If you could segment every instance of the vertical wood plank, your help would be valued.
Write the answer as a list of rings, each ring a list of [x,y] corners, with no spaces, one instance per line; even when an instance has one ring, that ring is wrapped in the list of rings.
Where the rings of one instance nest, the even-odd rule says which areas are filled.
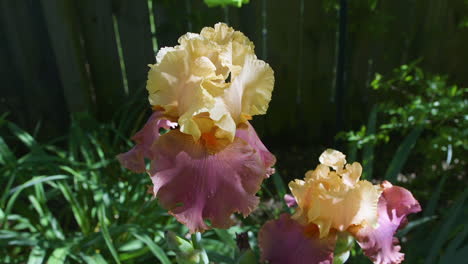
[[[158,41],[159,48],[170,46],[174,46],[178,44],[177,40],[181,35],[185,34],[188,30],[188,20],[187,11],[185,8],[185,1],[183,0],[174,1],[168,0],[153,0],[153,9],[155,21],[156,33],[156,37]],[[195,28],[193,32],[197,32]]]
[[[194,28],[194,32],[200,32],[203,27],[213,27],[216,23],[221,22],[225,22],[225,15],[224,11],[222,7],[214,7],[210,8],[202,1],[194,1],[192,4],[192,16]]]
[[[0,9],[1,17],[7,37],[7,44],[13,64],[14,69],[17,71],[21,81],[14,86],[16,92],[22,94],[24,99],[23,104],[13,111],[19,111],[28,115],[28,125],[26,128],[31,132],[40,121],[42,126],[40,131],[39,138],[50,138],[62,134],[67,126],[68,116],[65,101],[53,55],[47,35],[44,20],[39,2],[31,1],[2,0],[0,3]]]
[[[153,53],[149,15],[147,0],[117,0],[114,8],[116,17],[118,22],[119,33],[123,54],[130,95],[134,94],[136,90],[144,87],[147,78],[148,66],[146,65],[155,63],[155,55]]]
[[[21,80],[12,61],[10,49],[7,44],[7,36],[5,30],[4,24],[2,19],[0,19],[0,83],[3,85],[0,85],[0,113],[3,114],[8,112],[8,119],[15,122],[22,127],[26,127],[28,122],[26,112],[16,111],[25,105],[22,90],[20,90],[21,86]]]
[[[77,22],[77,18],[70,0],[41,0],[43,11],[47,23],[49,36],[51,41],[57,63],[68,108],[70,112],[86,112],[84,111],[94,112],[91,96],[91,84],[85,68],[84,52],[80,40],[80,34]]]
[[[111,0],[81,0],[75,2],[76,7],[80,14],[81,25],[84,38],[87,58],[89,64],[93,86],[95,92],[98,116],[103,120],[109,119],[124,101],[125,94],[121,69],[113,23]]]

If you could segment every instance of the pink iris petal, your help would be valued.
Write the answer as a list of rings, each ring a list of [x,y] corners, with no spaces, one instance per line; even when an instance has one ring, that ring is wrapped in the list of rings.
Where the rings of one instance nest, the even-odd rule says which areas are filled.
[[[236,137],[238,137],[244,140],[252,147],[256,150],[262,159],[267,170],[266,177],[268,177],[276,171],[272,167],[276,163],[276,159],[274,155],[268,151],[268,150],[259,138],[251,124],[247,122],[247,129],[237,129],[236,133]]]
[[[400,252],[401,247],[398,244],[398,239],[394,236],[399,227],[405,225],[406,221],[406,216],[411,213],[421,212],[421,208],[418,202],[409,191],[404,188],[396,186],[392,186],[388,181],[382,184],[384,190],[379,200],[378,207],[379,220],[378,221],[379,226],[375,229],[369,226],[361,229],[356,233],[356,237],[365,254],[376,264],[400,264],[404,259],[404,254]]]
[[[303,226],[291,218],[286,214],[282,214],[278,220],[273,220],[266,223],[259,231],[259,244],[261,251],[261,255],[262,261],[267,261],[271,264],[331,264],[333,261],[333,252],[336,240],[336,234],[329,234],[331,235],[320,240],[318,229],[315,225]]]
[[[144,158],[153,159],[153,154],[151,148],[153,144],[160,136],[159,132],[160,128],[168,129],[177,127],[177,123],[164,119],[161,111],[157,111],[152,114],[143,128],[132,137],[132,140],[136,142],[136,144],[130,151],[118,155],[117,158],[122,165],[122,166],[135,172],[140,173],[145,172],[145,165]]]
[[[166,134],[161,136],[152,149],[154,156],[151,166],[150,174],[154,185],[154,193],[159,199],[162,206],[189,228],[191,232],[202,231],[210,228],[204,221],[210,219],[212,227],[227,228],[232,224],[230,217],[232,213],[239,212],[246,216],[258,205],[259,198],[255,196],[267,172],[268,167],[266,167],[263,157],[270,157],[265,154],[261,155],[255,146],[264,145],[252,139],[255,131],[249,127],[246,131],[238,132],[253,141],[247,141],[240,137],[236,137],[233,142],[229,144],[222,150],[212,153],[199,142],[195,142],[191,135],[184,134],[177,130],[173,130]]]
[[[285,194],[284,196],[284,200],[287,206],[291,208],[291,207],[295,207],[297,206],[297,202],[294,196],[293,196],[289,194]]]

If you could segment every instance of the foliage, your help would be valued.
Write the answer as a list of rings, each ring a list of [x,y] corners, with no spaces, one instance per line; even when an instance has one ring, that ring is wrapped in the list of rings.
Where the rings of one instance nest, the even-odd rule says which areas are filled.
[[[388,143],[391,137],[397,138],[409,134],[417,128],[422,129],[422,133],[413,132],[415,139],[420,138],[416,147],[416,152],[424,155],[429,163],[436,161],[445,161],[450,164],[454,156],[462,157],[466,156],[468,148],[468,102],[467,97],[468,89],[448,84],[448,76],[432,75],[424,72],[416,63],[403,65],[393,71],[392,75],[388,77],[377,74],[371,84],[376,93],[378,98],[382,98],[375,107],[379,117],[379,125],[376,129],[371,127],[372,123],[362,127],[357,131],[350,131],[339,135],[360,149],[370,145]],[[457,164],[451,164],[459,169],[465,165],[462,160]]]
[[[4,116],[0,119],[0,162],[1,184],[5,187],[0,202],[0,263],[146,263],[157,259],[164,264],[173,263],[175,253],[179,263],[187,263],[180,256],[185,255],[187,259],[210,260],[219,263],[244,263],[259,251],[239,251],[234,238],[236,233],[247,233],[249,238],[249,245],[256,249],[255,233],[266,218],[263,212],[274,212],[273,217],[279,215],[280,209],[271,210],[270,204],[262,205],[252,217],[257,223],[245,221],[245,225],[237,226],[227,230],[211,230],[187,242],[183,237],[189,232],[184,226],[178,223],[161,208],[147,191],[152,182],[146,174],[137,175],[122,168],[115,158],[116,154],[128,149],[131,143],[125,140],[145,114],[141,107],[130,104],[117,114],[114,122],[102,125],[87,115],[79,115],[73,118],[69,136],[46,143],[38,143],[32,135],[6,120]]]
[[[249,3],[249,0],[204,0],[204,1],[209,7],[222,6],[226,6],[230,5],[233,6],[240,7],[244,4],[245,4]]]
[[[401,246],[407,254],[407,263],[460,263],[466,255],[467,250],[465,246],[468,239],[467,231],[468,225],[463,220],[468,212],[465,169],[466,165],[468,128],[467,103],[466,96],[468,89],[449,84],[449,77],[425,73],[416,63],[397,67],[389,77],[377,74],[371,84],[376,93],[377,103],[370,112],[367,124],[362,126],[360,130],[341,133],[337,136],[347,141],[352,149],[361,150],[365,178],[381,178],[375,175],[386,175],[382,178],[410,185],[418,200],[423,201],[423,215],[418,219],[411,221],[407,227],[398,233],[403,241],[408,240]],[[360,263],[359,253],[355,261]],[[431,253],[426,255],[428,248]],[[432,230],[430,236],[427,230]],[[408,171],[413,173],[408,176]]]

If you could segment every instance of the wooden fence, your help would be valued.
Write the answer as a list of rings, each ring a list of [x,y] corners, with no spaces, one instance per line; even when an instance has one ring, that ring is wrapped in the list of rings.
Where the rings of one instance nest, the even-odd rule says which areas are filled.
[[[153,63],[158,47],[176,44],[178,37],[188,31],[197,32],[204,26],[212,26],[222,20],[242,31],[255,43],[258,56],[270,63],[275,71],[276,82],[273,98],[267,116],[256,120],[257,129],[274,144],[300,144],[328,142],[332,139],[335,120],[334,86],[336,57],[337,13],[334,0],[252,0],[241,8],[209,8],[200,0],[0,0],[0,60],[1,112],[10,111],[10,118],[30,130],[40,121],[47,135],[63,134],[66,130],[71,112],[89,111],[102,120],[108,120],[119,107],[145,85],[148,64]],[[349,2],[348,30],[345,66],[346,74],[343,107],[346,129],[364,123],[373,101],[368,84],[375,72],[386,73],[396,66],[423,57],[422,66],[429,71],[449,74],[454,82],[467,86],[468,30],[462,24],[467,21],[468,7],[465,0],[413,0],[371,1],[357,0]]]

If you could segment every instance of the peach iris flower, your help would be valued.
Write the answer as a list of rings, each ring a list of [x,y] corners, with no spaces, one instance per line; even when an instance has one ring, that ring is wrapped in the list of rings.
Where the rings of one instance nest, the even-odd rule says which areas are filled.
[[[232,213],[239,212],[246,216],[257,206],[259,198],[255,196],[260,187],[261,182],[272,173],[275,158],[265,147],[248,121],[252,116],[266,113],[274,84],[273,71],[269,65],[255,57],[253,43],[243,34],[219,22],[214,28],[206,27],[199,34],[189,33],[179,38],[179,46],[162,48],[157,55],[155,65],[150,65],[147,86],[149,101],[155,111],[144,127],[132,138],[136,143],[135,147],[127,153],[120,154],[118,158],[123,166],[136,172],[148,172],[153,182],[153,193],[159,200],[160,204],[193,232],[206,230],[212,227],[226,228],[232,224],[230,218]],[[160,128],[171,129],[167,134],[159,135]],[[149,169],[145,168],[145,157],[151,161]]]
[[[284,214],[278,219],[266,223],[259,232],[259,240],[262,251],[262,259],[267,260],[271,263],[311,263],[333,263],[333,253],[338,234],[344,233],[354,236],[366,255],[376,264],[397,264],[403,262],[404,254],[400,252],[397,240],[394,236],[398,228],[406,223],[406,216],[411,213],[419,212],[421,208],[419,204],[408,190],[397,186],[393,186],[386,181],[379,185],[374,185],[367,181],[360,179],[362,168],[359,163],[346,164],[345,155],[338,151],[327,149],[319,158],[320,163],[315,170],[307,172],[304,180],[295,180],[289,184],[295,203],[291,202],[291,196],[286,197],[289,205],[297,205],[296,212],[291,216]],[[290,254],[285,252],[295,252]]]

